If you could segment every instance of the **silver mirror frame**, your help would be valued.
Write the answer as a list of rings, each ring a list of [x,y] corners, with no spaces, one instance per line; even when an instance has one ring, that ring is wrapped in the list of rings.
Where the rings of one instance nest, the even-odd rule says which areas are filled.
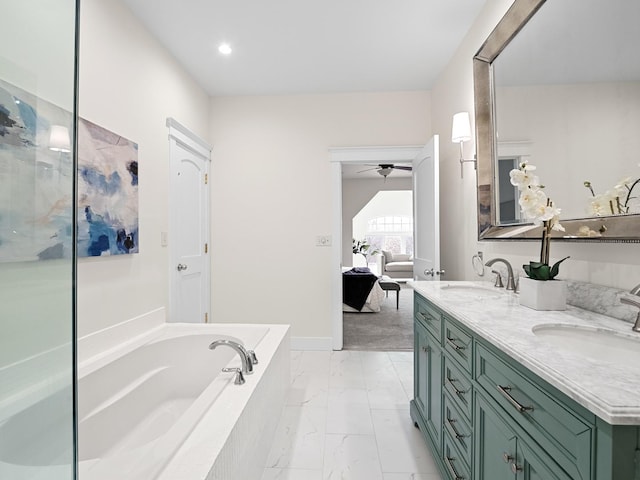
[[[522,224],[503,226],[497,224],[493,181],[495,177],[495,160],[497,151],[495,101],[492,64],[497,57],[547,0],[515,0],[514,2],[473,58],[474,93],[477,165],[478,240],[528,240],[539,239],[542,233],[541,227],[536,227],[531,224]],[[640,243],[640,214],[599,217],[591,217],[579,219],[561,219],[566,232],[553,232],[554,241],[615,242]],[[581,227],[586,227],[598,236],[587,236],[579,234]]]

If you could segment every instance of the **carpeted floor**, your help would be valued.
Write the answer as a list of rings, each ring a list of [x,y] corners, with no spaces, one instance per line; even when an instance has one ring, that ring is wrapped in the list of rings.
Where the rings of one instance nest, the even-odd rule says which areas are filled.
[[[343,349],[348,350],[369,350],[394,351],[413,350],[413,289],[407,287],[405,283],[400,283],[401,287],[399,305],[400,309],[396,310],[396,293],[391,291],[383,301],[381,311],[377,313],[343,313]]]

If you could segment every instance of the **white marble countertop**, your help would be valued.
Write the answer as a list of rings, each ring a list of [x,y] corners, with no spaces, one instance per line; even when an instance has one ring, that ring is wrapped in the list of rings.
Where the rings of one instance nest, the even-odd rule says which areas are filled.
[[[610,424],[640,425],[640,365],[633,362],[607,362],[591,358],[588,351],[572,351],[553,344],[533,333],[532,327],[545,324],[560,324],[610,330],[621,336],[638,340],[640,349],[640,333],[631,332],[631,324],[609,317],[571,306],[565,311],[537,311],[519,305],[517,294],[493,287],[486,282],[441,282],[417,281],[408,283],[417,292],[466,326],[477,335],[495,346],[584,407]]]

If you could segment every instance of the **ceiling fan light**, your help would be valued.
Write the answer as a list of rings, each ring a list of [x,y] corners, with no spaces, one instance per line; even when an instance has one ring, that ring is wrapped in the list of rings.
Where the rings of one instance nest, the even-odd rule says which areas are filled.
[[[377,172],[382,176],[386,178],[390,173],[391,173],[392,169],[391,167],[384,167],[377,170]]]

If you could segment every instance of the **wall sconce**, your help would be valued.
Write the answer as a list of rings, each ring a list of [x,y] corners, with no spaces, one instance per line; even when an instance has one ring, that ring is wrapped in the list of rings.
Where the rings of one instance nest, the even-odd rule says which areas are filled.
[[[56,152],[67,153],[71,152],[71,146],[69,132],[68,128],[64,126],[58,125],[52,125],[51,127],[49,141],[49,149]]]
[[[460,112],[453,115],[452,134],[452,143],[459,143],[460,153],[461,178],[463,178],[463,164],[466,162],[474,162],[474,168],[477,169],[477,159],[464,159],[463,150],[463,143],[470,140],[471,138],[470,118],[468,112]]]

